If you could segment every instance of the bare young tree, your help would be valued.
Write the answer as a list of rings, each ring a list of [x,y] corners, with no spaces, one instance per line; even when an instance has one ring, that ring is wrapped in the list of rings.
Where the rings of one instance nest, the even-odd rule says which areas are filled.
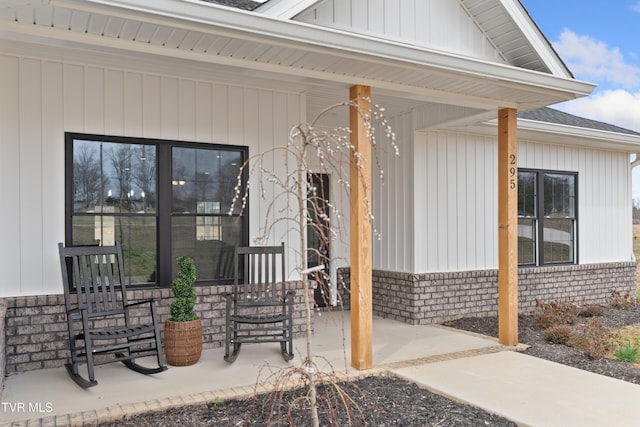
[[[88,209],[98,203],[100,196],[101,187],[100,166],[101,166],[95,150],[85,145],[83,145],[74,156],[74,188],[76,193],[74,199],[83,201],[84,207]]]
[[[356,102],[351,101],[333,105],[325,109],[312,122],[297,125],[291,129],[286,145],[276,147],[249,158],[241,168],[236,180],[235,195],[231,205],[230,214],[237,208],[243,213],[247,206],[250,190],[259,192],[261,198],[265,200],[266,209],[260,235],[256,241],[258,245],[274,235],[277,227],[293,231],[300,245],[296,249],[298,264],[296,269],[302,280],[306,333],[306,352],[299,367],[292,368],[308,388],[307,398],[313,426],[319,426],[317,388],[320,374],[312,350],[312,333],[311,322],[314,304],[310,295],[310,279],[319,282],[329,282],[329,274],[322,266],[338,261],[335,255],[324,249],[338,239],[342,228],[340,224],[344,216],[337,205],[328,201],[325,194],[328,189],[310,183],[308,178],[314,174],[330,174],[340,190],[348,194],[350,186],[349,179],[350,168],[356,168],[362,182],[367,182],[362,174],[367,161],[350,141],[351,130],[345,126],[324,131],[318,123],[321,118],[336,109],[355,109],[363,122],[370,141],[379,179],[383,180],[384,172],[380,167],[379,156],[381,147],[377,140],[376,130],[382,131],[390,149],[399,154],[395,135],[385,118],[383,109],[375,104],[371,111],[362,110]],[[365,187],[365,201],[368,220],[373,221],[370,195],[372,190]],[[307,236],[309,231],[313,232],[320,243],[315,249],[308,246]],[[309,266],[309,258],[317,262],[318,266]],[[249,177],[244,188],[242,182],[245,175]],[[352,400],[341,399],[345,406]]]

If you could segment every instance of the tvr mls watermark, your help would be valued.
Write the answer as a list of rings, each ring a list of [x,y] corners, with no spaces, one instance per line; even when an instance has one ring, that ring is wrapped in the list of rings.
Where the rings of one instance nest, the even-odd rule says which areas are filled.
[[[53,413],[53,402],[0,402],[0,407],[3,413]]]

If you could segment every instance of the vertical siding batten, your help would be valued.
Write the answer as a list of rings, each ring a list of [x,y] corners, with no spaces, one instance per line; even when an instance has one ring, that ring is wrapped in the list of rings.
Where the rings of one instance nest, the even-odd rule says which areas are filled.
[[[0,297],[22,292],[22,271],[20,267],[20,256],[21,252],[20,229],[21,218],[20,205],[20,145],[14,142],[20,140],[20,112],[21,108],[19,78],[21,69],[19,58],[7,55],[0,55],[0,73],[3,77],[0,81],[0,136],[0,179],[5,183],[13,183],[14,185],[0,185],[0,200],[7,201],[15,201],[15,203],[0,203],[0,231],[4,242],[14,242],[14,244],[5,244],[0,247],[0,269],[3,273],[0,282]]]
[[[210,140],[213,130],[212,121],[213,113],[212,84],[208,82],[202,82],[200,81],[196,83],[195,92],[195,130],[194,141],[201,142],[212,142]]]
[[[415,235],[414,230],[416,222],[414,215],[415,191],[413,176],[413,171],[416,167],[415,162],[415,143],[414,139],[415,135],[413,128],[413,116],[410,112],[403,115],[404,140],[407,142],[402,146],[405,153],[404,158],[409,160],[404,162],[402,166],[404,185],[404,190],[402,193],[404,199],[401,209],[405,216],[402,232],[403,240],[402,244],[403,250],[402,262],[399,266],[400,271],[409,272],[415,271],[414,253],[415,243]],[[390,146],[388,149],[397,166],[399,160]]]
[[[161,79],[161,124],[160,138],[167,139],[171,139],[175,140],[179,139],[179,93],[179,83],[177,78],[164,76]]]
[[[141,107],[142,111],[142,136],[148,138],[154,137],[158,138],[162,137],[160,131],[162,127],[162,85],[160,76],[148,74],[143,74],[142,95],[143,102]]]
[[[461,201],[462,211],[469,219],[462,218],[462,232],[459,240],[463,246],[467,247],[463,264],[468,266],[468,268],[476,268],[477,264],[477,253],[476,246],[477,236],[474,231],[477,219],[476,210],[476,195],[475,189],[476,181],[475,177],[476,171],[476,144],[469,144],[463,141],[463,145],[459,151],[458,157],[463,157],[463,171],[464,179],[458,188],[458,192],[462,192],[467,195]]]
[[[197,133],[196,130],[196,107],[197,103],[196,92],[196,82],[188,79],[180,79],[178,82],[178,130],[179,139],[183,141],[195,141]]]
[[[249,120],[252,124],[247,131],[254,141],[250,148],[250,157],[264,152],[267,147],[276,145],[274,138],[274,121],[275,107],[272,93],[268,91],[262,91],[247,94],[246,102],[253,105],[247,105],[247,111],[253,112],[253,117]],[[250,185],[253,190],[250,194],[251,201],[250,214],[250,223],[257,224],[250,235],[250,244],[253,244],[255,239],[261,235],[265,220],[264,216],[269,215],[267,221],[272,223],[275,218],[274,212],[268,210],[269,200],[274,196],[274,184],[265,182],[258,176],[253,176]],[[263,160],[266,164],[266,170],[272,170],[274,163],[273,152],[264,156]],[[260,186],[264,187],[264,199],[260,193]],[[258,116],[257,111],[264,111]],[[276,242],[269,242],[270,245]],[[254,165],[249,165],[253,169]]]
[[[64,153],[62,148],[64,144],[63,89],[63,68],[61,63],[47,61],[43,62],[42,85],[43,90],[42,109],[48,113],[42,116],[43,142],[43,157],[44,161],[42,166],[43,210],[42,220],[43,230],[42,241],[51,241],[55,242],[64,240],[63,226],[64,222],[63,215],[52,215],[48,213],[64,212],[64,188],[56,183],[64,182]],[[43,263],[43,275],[41,281],[44,293],[54,294],[60,292],[62,286],[56,281],[49,280],[46,276],[50,271],[56,271],[59,267],[59,262],[56,256],[50,256],[56,249],[42,245]]]
[[[143,95],[142,82],[143,76],[139,73],[125,72],[124,77],[124,88],[123,113],[124,127],[123,125],[124,134],[139,137],[143,137]]]
[[[84,98],[84,104],[79,105],[85,109],[82,126],[78,131],[84,130],[87,133],[89,128],[91,133],[105,134],[106,130],[105,124],[106,122],[106,113],[105,109],[108,90],[105,86],[105,70],[100,68],[86,66],[82,68],[84,78],[77,83],[84,85],[78,87]]]
[[[413,229],[412,237],[413,239],[412,268],[411,272],[420,271],[428,271],[427,259],[429,252],[429,242],[430,232],[427,219],[427,212],[429,188],[429,183],[428,171],[430,167],[427,156],[427,137],[425,132],[419,132],[415,131],[413,136],[414,140],[413,146],[415,163],[411,171],[411,182],[418,184],[413,186],[413,211],[412,215]]]
[[[428,251],[424,255],[425,261],[428,269],[423,271],[438,271],[439,264],[440,260],[438,236],[438,231],[439,227],[437,214],[438,198],[438,165],[439,159],[433,149],[432,142],[435,137],[435,132],[429,132],[425,134],[425,151],[427,168],[426,172],[427,178],[427,186],[426,205],[424,209],[424,220],[427,224],[428,232],[426,236],[428,244]]]
[[[105,77],[105,133],[113,135],[124,135],[124,72],[117,70],[107,70]]]
[[[458,216],[462,214],[458,209],[459,198],[464,196],[456,191],[458,183],[458,170],[461,159],[457,158],[457,134],[447,133],[446,136],[446,175],[445,192],[447,201],[445,210],[439,213],[447,218],[447,223],[446,236],[442,236],[447,242],[447,255],[448,263],[452,269],[457,270],[460,266],[460,257],[462,250],[458,246],[458,236],[460,232],[458,225],[459,220]]]
[[[42,134],[42,61],[35,59],[30,59],[21,58],[20,65],[19,90],[20,94],[19,113],[20,133],[19,138],[20,150],[19,159],[18,184],[20,191],[19,207],[20,213],[20,222],[16,224],[19,228],[22,242],[20,246],[20,262],[22,286],[22,292],[32,293],[40,291],[43,276],[42,266],[43,262],[41,239],[43,231],[43,221],[42,190],[43,181]]]

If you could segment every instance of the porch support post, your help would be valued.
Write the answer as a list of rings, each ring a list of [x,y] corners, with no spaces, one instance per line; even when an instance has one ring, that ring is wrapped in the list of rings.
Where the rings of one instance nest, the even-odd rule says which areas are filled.
[[[351,296],[350,300],[351,322],[351,365],[356,369],[363,370],[372,368],[372,231],[369,212],[371,192],[371,143],[368,130],[363,115],[371,116],[371,105],[370,101],[371,87],[357,85],[350,88],[350,101],[358,107],[350,107],[350,126],[351,132],[350,141],[361,158],[357,159],[352,155],[350,165],[350,278]],[[361,166],[356,166],[357,161]]]
[[[517,194],[518,188],[517,157],[517,122],[516,109],[511,108],[499,109],[498,116],[498,190],[499,248],[498,271],[498,307],[499,341],[502,345],[514,346],[518,344],[518,249]]]

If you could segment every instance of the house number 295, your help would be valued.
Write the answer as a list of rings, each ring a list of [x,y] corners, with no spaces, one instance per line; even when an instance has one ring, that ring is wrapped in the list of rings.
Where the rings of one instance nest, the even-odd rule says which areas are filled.
[[[516,155],[514,154],[510,154],[509,157],[509,165],[510,163],[509,172],[509,185],[510,189],[516,189],[517,187],[517,176],[516,178],[517,170],[517,162]]]

